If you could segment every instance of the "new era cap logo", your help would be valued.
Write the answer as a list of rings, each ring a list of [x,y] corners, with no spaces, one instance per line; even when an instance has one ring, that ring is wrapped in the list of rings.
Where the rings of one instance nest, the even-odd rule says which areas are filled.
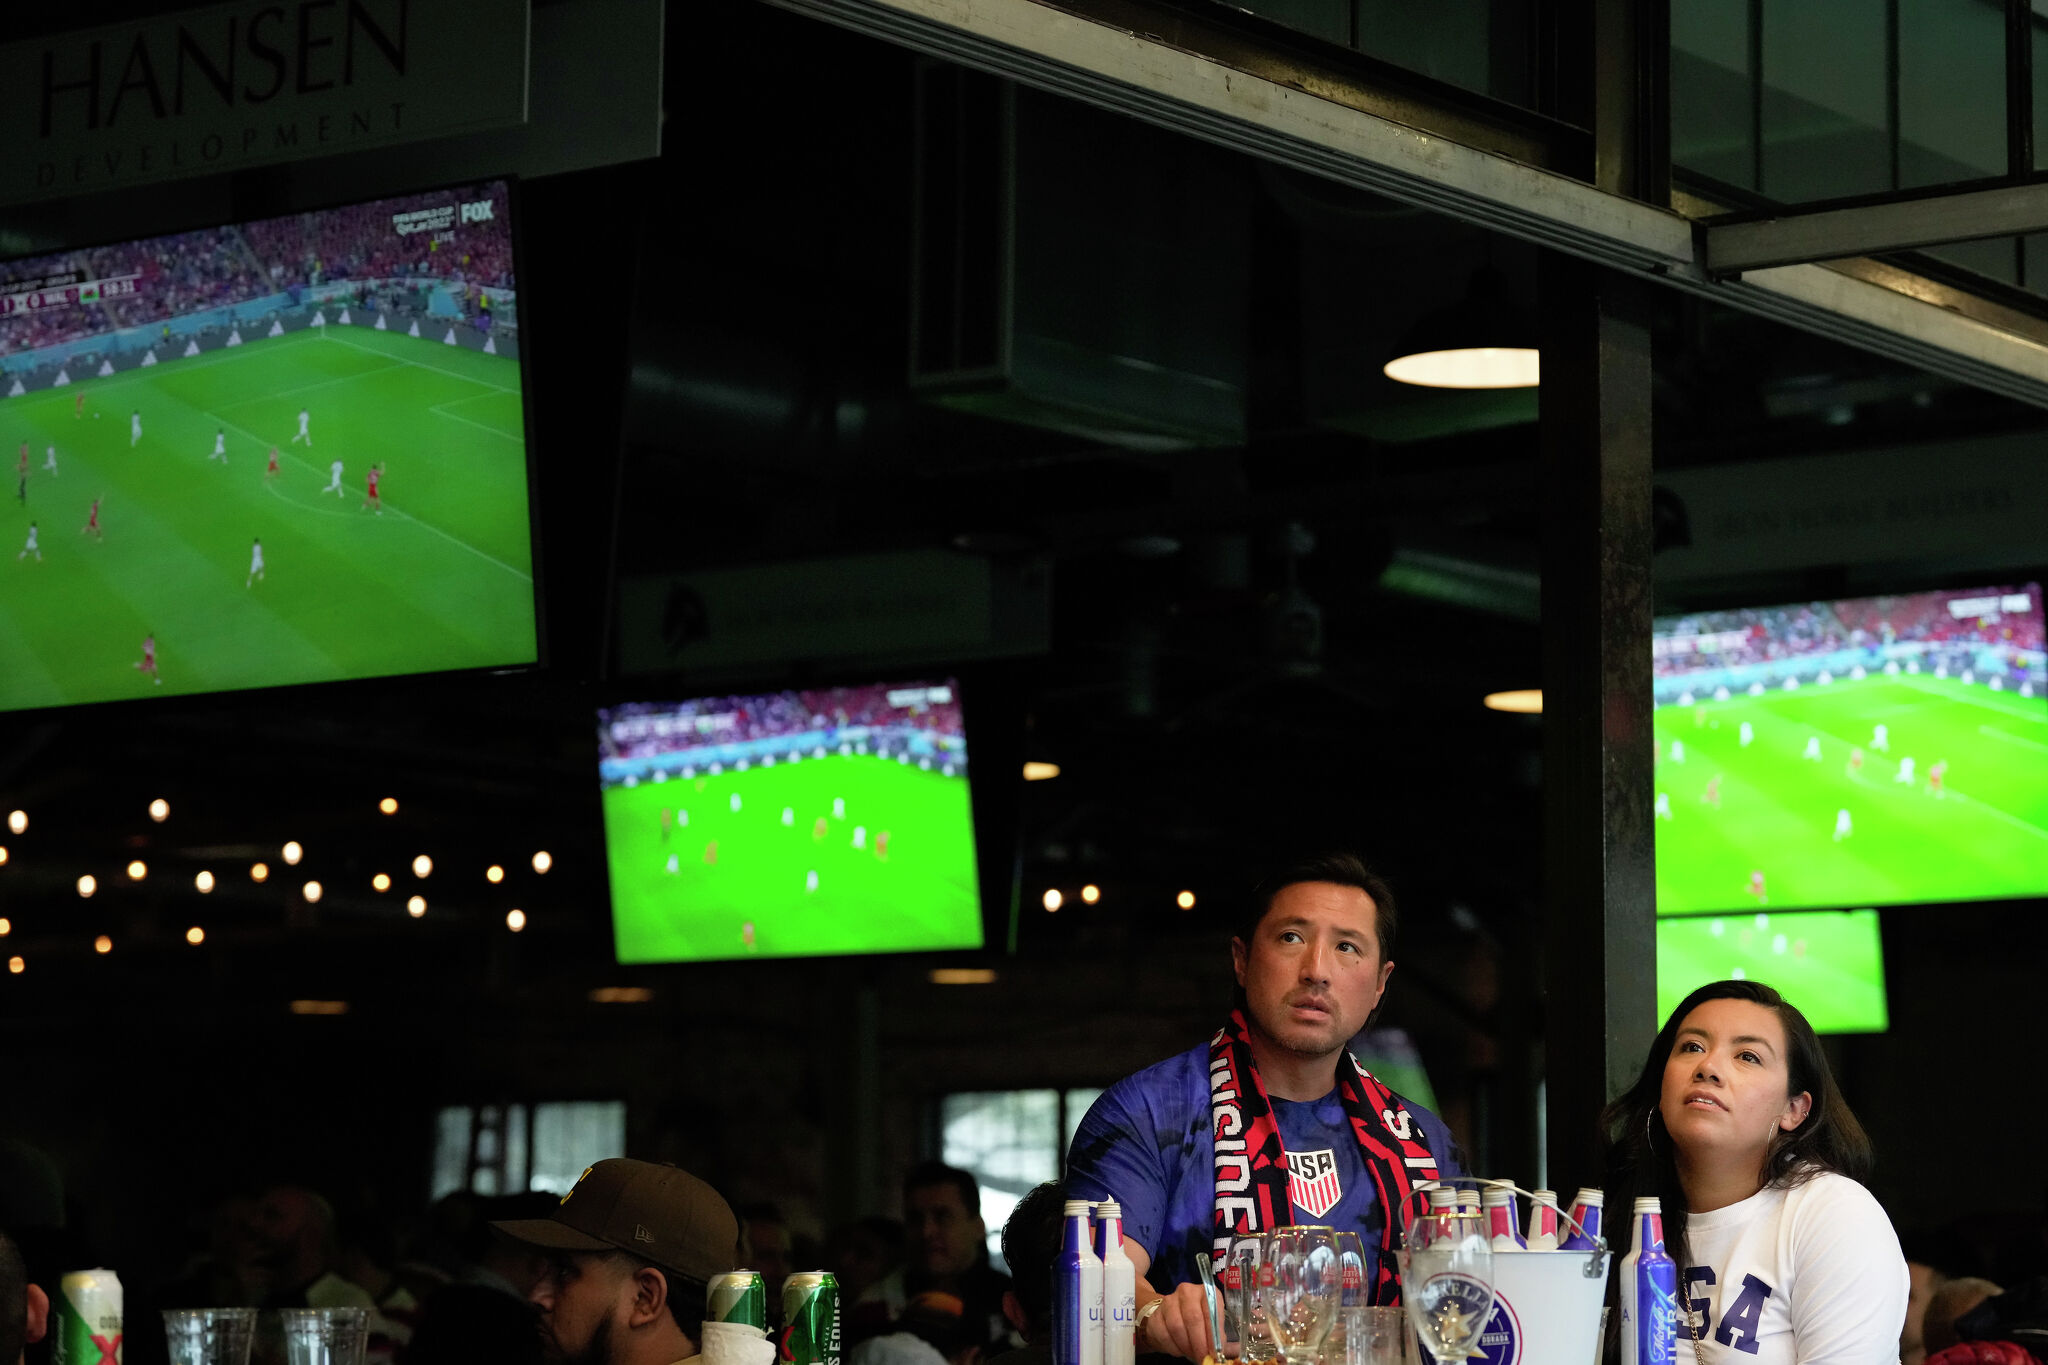
[[[651,1244],[654,1240],[653,1234],[643,1225],[636,1223],[633,1236],[635,1241]]]

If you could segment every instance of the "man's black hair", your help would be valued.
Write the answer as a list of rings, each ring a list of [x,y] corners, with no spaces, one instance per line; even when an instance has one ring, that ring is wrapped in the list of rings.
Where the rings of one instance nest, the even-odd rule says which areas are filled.
[[[934,1160],[919,1163],[910,1168],[904,1178],[903,1191],[906,1201],[913,1191],[950,1185],[959,1193],[962,1205],[970,1216],[980,1216],[979,1182],[971,1172]]]
[[[1398,929],[1398,914],[1392,889],[1359,855],[1348,851],[1336,850],[1315,853],[1293,859],[1263,876],[1252,888],[1235,936],[1249,945],[1277,895],[1287,887],[1305,883],[1321,882],[1357,888],[1369,897],[1375,909],[1380,961],[1385,962],[1392,958]]]
[[[1002,1233],[1002,1250],[1013,1281],[1012,1288],[1027,1317],[1027,1336],[1035,1338],[1048,1321],[1051,1305],[1051,1269],[1060,1249],[1063,1233],[1065,1186],[1060,1180],[1041,1183],[1023,1196],[1005,1223]]]
[[[26,1343],[27,1321],[27,1271],[21,1251],[4,1233],[0,1233],[0,1362],[13,1362],[21,1359]]]

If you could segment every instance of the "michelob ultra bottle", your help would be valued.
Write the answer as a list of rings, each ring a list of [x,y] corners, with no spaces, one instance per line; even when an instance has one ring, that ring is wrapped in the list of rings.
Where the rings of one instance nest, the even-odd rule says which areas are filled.
[[[1665,1250],[1659,1199],[1653,1196],[1637,1198],[1634,1203],[1634,1237],[1632,1249],[1622,1262],[1620,1284],[1622,1365],[1676,1365],[1678,1332],[1677,1311],[1677,1267]]]
[[[1491,1249],[1496,1252],[1527,1250],[1525,1241],[1516,1224],[1513,1194],[1511,1190],[1488,1185],[1482,1192],[1481,1199]]]
[[[59,1282],[59,1294],[52,1313],[51,1358],[53,1365],[122,1365],[123,1289],[114,1271],[100,1268],[64,1274]]]
[[[1574,1200],[1571,1211],[1571,1218],[1576,1225],[1569,1229],[1569,1233],[1560,1244],[1559,1250],[1590,1251],[1596,1249],[1596,1239],[1602,1236],[1602,1208],[1605,1196],[1599,1189],[1581,1188]]]
[[[1121,1210],[1115,1201],[1106,1201],[1097,1205],[1095,1211],[1095,1251],[1102,1265],[1103,1299],[1104,1365],[1133,1365],[1135,1357],[1135,1267],[1122,1247]]]
[[[1559,1240],[1559,1219],[1556,1193],[1549,1190],[1535,1190],[1532,1194],[1525,1245],[1530,1251],[1547,1251],[1557,1249]]]
[[[1066,1200],[1063,1212],[1064,1224],[1061,1248],[1052,1265],[1053,1365],[1104,1365],[1103,1305],[1104,1301],[1103,1263],[1091,1246],[1090,1205],[1086,1200]]]

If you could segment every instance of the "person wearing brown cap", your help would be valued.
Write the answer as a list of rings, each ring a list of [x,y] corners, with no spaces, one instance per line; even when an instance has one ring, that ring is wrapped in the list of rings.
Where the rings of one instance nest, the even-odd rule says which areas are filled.
[[[738,1265],[739,1226],[731,1207],[710,1185],[673,1166],[615,1157],[589,1167],[549,1218],[494,1222],[499,1233],[543,1251],[551,1266],[530,1295],[540,1311],[539,1326],[544,1355],[565,1365],[673,1365],[698,1357],[707,1282]]]

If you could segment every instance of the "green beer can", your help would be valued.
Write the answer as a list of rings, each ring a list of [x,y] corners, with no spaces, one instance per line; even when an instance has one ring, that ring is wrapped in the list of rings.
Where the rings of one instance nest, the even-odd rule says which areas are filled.
[[[838,1284],[834,1276],[827,1271],[796,1272],[786,1279],[782,1288],[783,1330],[778,1359],[781,1365],[842,1365]]]
[[[710,1281],[707,1294],[707,1316],[716,1321],[745,1324],[765,1333],[767,1327],[765,1285],[762,1275],[753,1271],[735,1271],[716,1276]]]
[[[54,1365],[122,1365],[123,1291],[117,1276],[112,1270],[96,1269],[66,1273],[60,1280],[51,1336],[51,1359]]]

